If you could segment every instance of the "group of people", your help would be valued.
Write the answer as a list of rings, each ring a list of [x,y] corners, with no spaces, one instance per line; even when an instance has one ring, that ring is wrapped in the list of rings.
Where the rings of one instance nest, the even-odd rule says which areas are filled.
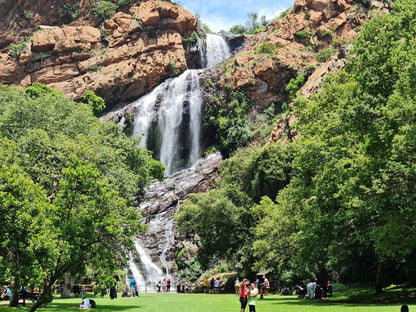
[[[237,277],[237,280],[235,280],[239,282],[238,290],[239,288],[240,296],[241,312],[245,311],[247,305],[249,305],[249,311],[251,312],[255,312],[256,310],[257,297],[259,293],[258,286],[257,288],[256,283],[252,283],[247,279],[242,279],[244,280],[240,283]]]
[[[162,288],[163,292],[170,292],[171,285],[171,281],[169,277],[167,280],[163,279],[163,281],[158,281],[157,285],[158,291],[160,293]]]
[[[203,284],[203,290],[205,294],[210,293],[211,294],[215,293],[220,294],[221,292],[221,281],[219,277],[217,278],[211,278],[209,282],[207,278],[204,279]],[[209,293],[208,291],[208,283],[209,285]]]
[[[332,297],[332,286],[330,282],[329,281],[323,286],[322,286],[314,281],[312,282],[311,282],[306,285],[302,283],[300,286],[296,285],[297,294],[299,299],[307,298],[308,299],[320,299],[330,297]]]
[[[260,299],[263,299],[263,296],[268,294],[268,293],[270,289],[270,283],[266,276],[263,276],[263,281],[261,284],[259,279],[258,277],[254,283],[257,289],[259,289]],[[235,294],[238,295],[240,294],[240,289],[242,284],[237,277],[235,281]]]

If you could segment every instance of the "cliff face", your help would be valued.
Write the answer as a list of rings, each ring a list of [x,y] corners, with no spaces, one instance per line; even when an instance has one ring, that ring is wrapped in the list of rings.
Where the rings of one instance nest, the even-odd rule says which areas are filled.
[[[384,9],[381,3],[373,2],[369,8],[365,8],[360,5],[355,5],[355,0],[297,0],[291,12],[283,19],[278,19],[269,24],[265,31],[252,36],[247,42],[244,49],[238,53],[228,62],[218,68],[214,76],[219,77],[218,82],[221,90],[226,86],[234,90],[238,89],[247,91],[250,100],[263,107],[267,107],[272,103],[282,103],[289,99],[285,89],[290,80],[300,73],[308,77],[322,62],[326,62],[325,54],[336,54],[341,47],[357,36],[359,29],[375,10]]]
[[[9,45],[9,49],[0,53],[0,83],[11,83],[25,87],[35,82],[44,83],[62,92],[79,101],[84,95],[86,90],[91,90],[105,99],[107,103],[115,104],[136,98],[144,94],[165,79],[176,75],[187,68],[185,52],[182,43],[182,38],[187,36],[196,29],[197,21],[189,12],[175,4],[154,0],[134,4],[124,12],[119,12],[99,26],[92,20],[83,19],[70,25],[44,29],[39,29],[25,42],[21,42],[19,48],[14,44]],[[3,33],[14,34],[14,40],[21,38],[25,31],[21,30],[20,17],[14,19],[9,16],[7,29],[3,29]],[[39,19],[49,25],[58,25],[63,22],[57,18],[56,8]],[[53,1],[44,1],[45,6],[60,7]],[[79,10],[81,12],[87,10],[82,1]],[[35,13],[31,21],[36,20],[39,13]],[[62,8],[65,1],[58,1]],[[1,43],[6,44],[12,36]],[[1,14],[6,15],[1,6]],[[19,11],[14,6],[12,11]]]

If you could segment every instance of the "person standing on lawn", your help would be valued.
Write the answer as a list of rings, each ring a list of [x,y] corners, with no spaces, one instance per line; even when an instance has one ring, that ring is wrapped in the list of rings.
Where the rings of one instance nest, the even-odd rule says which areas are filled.
[[[250,288],[248,303],[249,307],[249,311],[251,312],[255,312],[256,310],[257,296],[259,292],[257,287],[255,283],[252,283],[251,286],[251,290]]]
[[[250,281],[246,279],[243,279],[240,286],[240,298],[241,308],[241,312],[244,312],[247,305],[249,293],[250,291],[249,289]]]

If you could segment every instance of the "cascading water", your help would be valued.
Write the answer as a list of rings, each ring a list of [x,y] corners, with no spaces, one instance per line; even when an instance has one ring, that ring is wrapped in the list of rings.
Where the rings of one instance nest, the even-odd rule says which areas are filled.
[[[213,68],[214,66],[223,61],[231,56],[231,52],[228,45],[225,40],[222,36],[207,34],[206,41],[206,67],[209,69]]]
[[[138,108],[138,112],[134,117],[134,128],[133,132],[135,136],[142,136],[141,145],[149,148],[153,150],[156,156],[166,166],[166,171],[165,175],[169,175],[178,170],[191,165],[199,158],[199,141],[201,118],[201,98],[200,94],[198,72],[195,70],[188,70],[179,76],[173,79],[167,81],[157,87],[149,94],[143,97],[136,102]]]
[[[168,80],[157,87],[149,94],[137,100],[134,104],[137,113],[133,116],[134,122],[134,128],[133,132],[135,136],[141,137],[141,146],[146,147],[153,151],[154,157],[160,160],[166,167],[165,176],[168,176],[183,168],[190,167],[198,161],[200,154],[201,101],[198,70],[187,70],[179,76]],[[141,259],[138,266],[132,254],[130,258],[130,273],[136,280],[138,284],[154,285],[159,281],[170,277],[170,270],[166,260],[174,243],[174,233],[173,210],[169,210],[157,214],[148,222],[150,233],[158,233],[155,236],[159,259],[149,256],[146,246],[146,241],[142,238],[136,238],[136,256]],[[205,47],[203,52],[202,63],[204,67],[210,68],[230,57],[231,53],[226,42],[223,37],[209,34],[206,39]],[[157,261],[163,269],[159,268],[153,261]]]

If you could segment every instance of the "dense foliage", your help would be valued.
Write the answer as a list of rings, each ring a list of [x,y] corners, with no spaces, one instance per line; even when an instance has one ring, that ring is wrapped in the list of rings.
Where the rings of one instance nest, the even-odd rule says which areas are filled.
[[[100,122],[93,114],[92,108],[86,104],[72,102],[60,93],[39,83],[24,90],[11,86],[0,86],[0,199],[1,212],[0,279],[14,281],[13,292],[18,293],[21,286],[41,287],[42,293],[39,300],[30,310],[34,311],[41,304],[52,300],[51,287],[66,273],[77,273],[88,264],[105,272],[111,272],[125,265],[125,254],[133,245],[131,240],[136,233],[142,229],[140,218],[135,206],[143,195],[144,187],[153,176],[163,177],[163,169],[158,162],[151,159],[147,150],[139,147],[137,140],[125,138],[116,124]]]
[[[322,91],[309,100],[297,97],[292,113],[298,117],[297,130],[298,138],[288,146],[278,143],[264,148],[240,153],[225,163],[221,172],[222,182],[218,189],[206,194],[193,197],[182,207],[177,219],[180,230],[199,244],[201,248],[200,255],[211,255],[211,259],[227,258],[232,264],[235,254],[254,255],[252,261],[242,262],[246,271],[253,269],[273,269],[275,282],[298,282],[302,279],[317,279],[322,282],[329,278],[347,282],[363,282],[376,281],[376,291],[380,292],[384,282],[405,282],[413,280],[416,273],[413,260],[416,254],[416,209],[415,202],[416,166],[416,59],[416,3],[411,0],[396,0],[390,15],[379,16],[369,21],[356,40],[346,69],[329,77],[322,87]],[[197,218],[191,219],[194,213],[208,215],[216,232],[226,236],[230,247],[225,250],[221,243],[215,241],[216,235],[201,227]],[[219,221],[214,216],[216,203],[223,203],[220,210],[229,213]],[[237,235],[242,227],[249,240]],[[224,232],[224,221],[233,233]],[[242,202],[235,203],[236,194],[238,199],[246,199]]]

